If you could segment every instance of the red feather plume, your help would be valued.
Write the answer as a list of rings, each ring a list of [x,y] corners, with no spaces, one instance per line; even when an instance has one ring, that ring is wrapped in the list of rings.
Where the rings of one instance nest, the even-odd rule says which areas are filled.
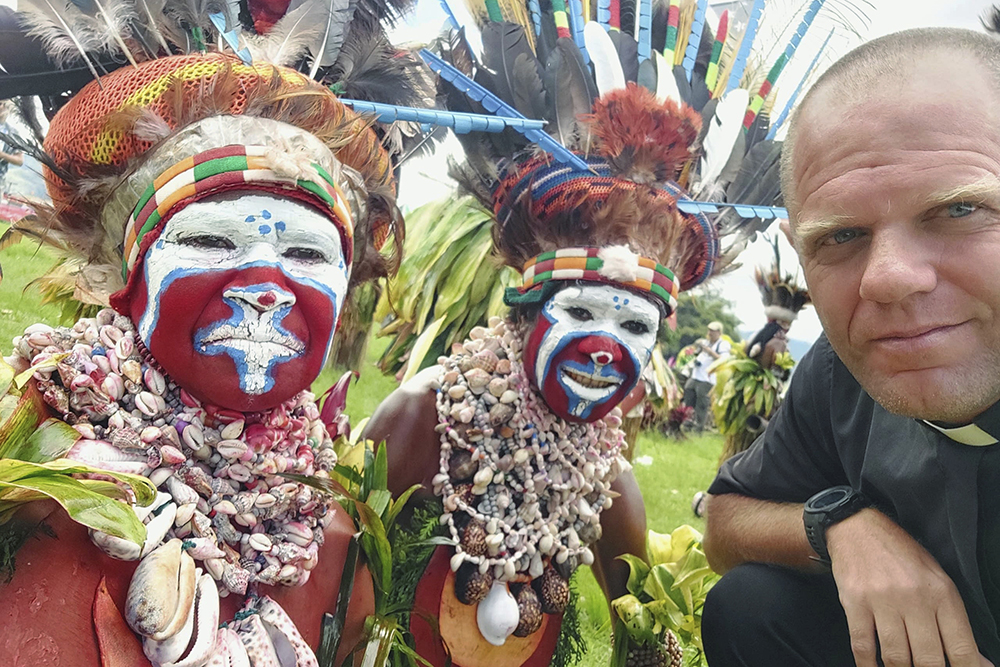
[[[597,150],[606,157],[620,176],[639,183],[651,184],[675,179],[685,163],[691,159],[691,148],[698,136],[701,126],[701,116],[689,107],[671,100],[659,101],[651,91],[630,82],[626,88],[610,92],[595,101],[592,114],[584,118],[597,142]]]

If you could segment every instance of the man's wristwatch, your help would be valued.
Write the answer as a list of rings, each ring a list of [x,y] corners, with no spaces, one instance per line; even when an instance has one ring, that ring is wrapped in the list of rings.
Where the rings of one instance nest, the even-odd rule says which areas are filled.
[[[804,504],[803,520],[809,544],[817,555],[816,559],[828,565],[831,563],[826,541],[826,530],[831,526],[870,506],[870,503],[850,486],[845,485],[829,488],[814,495]]]

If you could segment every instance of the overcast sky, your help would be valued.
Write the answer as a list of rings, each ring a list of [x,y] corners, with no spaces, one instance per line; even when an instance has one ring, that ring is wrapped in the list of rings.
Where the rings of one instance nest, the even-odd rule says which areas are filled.
[[[860,36],[867,39],[903,29],[924,26],[950,26],[980,29],[979,17],[990,7],[990,3],[979,0],[852,0],[856,5],[869,5],[867,13],[872,25]],[[412,209],[422,204],[450,194],[454,186],[445,174],[445,162],[448,155],[460,156],[459,144],[453,136],[449,135],[433,156],[411,160],[404,168],[399,197],[402,206]],[[752,266],[769,262],[771,248],[759,242],[743,253],[741,269],[713,281],[736,306],[736,313],[747,329],[755,330],[764,324],[765,319],[752,275]],[[779,107],[795,87],[833,24],[821,15],[803,41],[796,56],[778,81],[777,90]],[[394,41],[426,42],[437,34],[446,19],[439,0],[419,0],[416,10],[394,34]],[[821,327],[811,308],[807,308],[801,315],[792,332],[792,337],[811,341],[819,335]],[[820,61],[820,67],[826,66],[859,42],[859,38],[838,30],[825,57]],[[450,6],[463,23],[467,21],[462,0],[449,0]],[[768,0],[767,8],[805,4],[798,0]],[[783,249],[786,270],[792,269],[793,251],[786,244]],[[15,6],[16,0],[0,0],[3,5]],[[839,0],[826,0],[829,5],[835,4]]]

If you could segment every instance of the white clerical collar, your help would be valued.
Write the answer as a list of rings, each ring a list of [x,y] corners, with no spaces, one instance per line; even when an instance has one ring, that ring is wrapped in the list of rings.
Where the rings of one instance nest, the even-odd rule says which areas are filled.
[[[925,420],[922,422],[953,440],[962,444],[973,446],[988,446],[1000,442],[1000,401],[991,406],[976,418],[972,423],[960,426],[954,426],[938,424]]]
[[[923,419],[923,423],[938,431],[954,441],[967,445],[974,446],[986,446],[996,444],[999,440],[988,433],[974,423],[952,428],[943,427]]]

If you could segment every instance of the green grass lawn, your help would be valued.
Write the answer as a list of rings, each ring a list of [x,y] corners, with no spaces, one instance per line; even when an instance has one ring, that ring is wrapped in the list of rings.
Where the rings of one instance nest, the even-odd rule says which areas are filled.
[[[713,477],[722,442],[720,436],[710,435],[681,442],[670,440],[654,433],[640,435],[633,461],[634,470],[644,497],[649,529],[667,533],[686,522],[703,532],[704,522],[691,513],[690,502],[695,492],[706,489]],[[27,241],[0,251],[0,266],[3,270],[3,280],[0,284],[0,349],[5,355],[10,353],[10,340],[21,333],[25,327],[35,322],[60,323],[60,309],[54,306],[41,304],[38,291],[26,285],[52,265],[55,258]],[[611,650],[608,608],[604,596],[587,567],[577,578],[581,598],[580,604],[583,633],[588,643],[588,654],[581,664],[587,667],[608,665]],[[375,362],[388,343],[388,339],[374,338],[369,346],[368,357],[361,371],[361,377],[348,393],[347,412],[354,424],[371,414],[380,402],[396,385],[394,378],[380,374]],[[327,369],[316,381],[313,388],[319,393],[333,384],[339,374]]]

